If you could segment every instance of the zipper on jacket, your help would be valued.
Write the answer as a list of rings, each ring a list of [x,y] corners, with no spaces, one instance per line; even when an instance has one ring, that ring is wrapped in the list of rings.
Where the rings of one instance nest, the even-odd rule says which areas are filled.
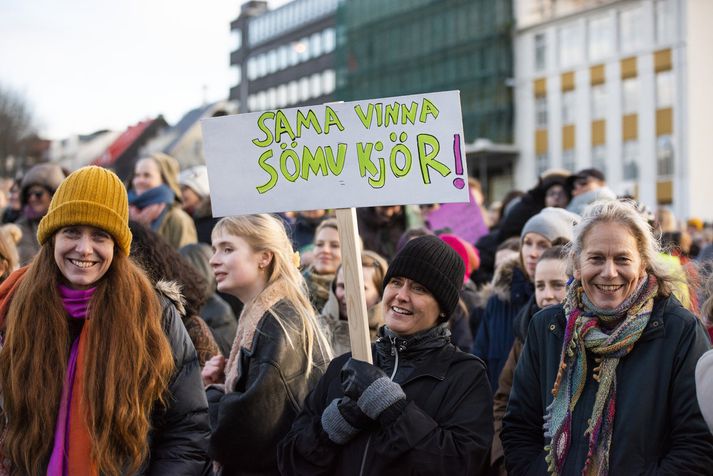
[[[392,345],[391,348],[391,355],[395,356],[395,360],[394,369],[390,378],[392,382],[394,378],[398,369],[399,359],[399,350],[396,341],[396,337],[391,337],[390,341]],[[370,445],[371,435],[369,435],[366,444],[362,459],[360,471],[358,476],[363,476],[365,467],[366,459],[368,451]]]

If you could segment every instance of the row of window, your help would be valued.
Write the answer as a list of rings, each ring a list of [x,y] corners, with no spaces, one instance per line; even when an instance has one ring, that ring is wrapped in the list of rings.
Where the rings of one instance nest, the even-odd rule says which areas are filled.
[[[341,0],[295,0],[273,11],[268,12],[251,20],[249,26],[248,40],[251,47],[275,37],[295,28],[302,26],[324,16],[334,13]]]
[[[643,6],[639,4],[618,11],[616,16],[608,14],[587,19],[586,31],[582,31],[579,23],[573,22],[557,28],[558,58],[559,68],[568,68],[581,63],[586,58],[591,62],[601,61],[615,54],[617,50],[616,33],[618,32],[618,50],[623,54],[634,53],[644,47],[646,39],[641,33],[641,26],[644,22],[644,13]],[[654,7],[655,21],[655,36],[657,44],[670,43],[675,39],[675,0],[657,0]],[[544,71],[547,67],[547,41],[544,31],[534,35],[534,63],[535,71]],[[618,20],[618,31],[615,27],[615,19]]]
[[[303,38],[290,44],[286,44],[249,58],[247,62],[247,76],[250,81],[282,70],[300,63],[333,51],[335,47],[335,32],[334,28],[328,28],[321,32],[317,32],[308,37]]]
[[[674,80],[672,71],[668,70],[655,74],[656,86],[656,109],[665,109],[673,106],[674,100]],[[622,115],[639,113],[639,98],[640,82],[638,77],[623,79],[621,84],[622,104]],[[607,100],[607,84],[592,85],[590,97],[591,103],[591,120],[606,119],[608,115]],[[563,125],[576,123],[575,119],[577,102],[575,90],[562,91],[561,102],[561,119]],[[535,127],[539,129],[547,128],[548,115],[547,96],[535,97]]]
[[[305,102],[311,99],[331,94],[335,88],[335,74],[334,70],[325,70],[325,71],[301,78],[279,86],[254,94],[248,96],[248,109],[251,111],[258,111],[282,108]]]
[[[668,135],[657,136],[656,151],[656,169],[658,177],[671,177],[674,173],[674,146],[672,136]],[[622,143],[622,176],[624,180],[637,180],[639,176],[639,140],[627,140]],[[591,165],[600,170],[606,175],[607,171],[607,153],[605,145],[596,145],[591,148]],[[572,172],[577,169],[575,149],[562,150],[562,167]],[[549,154],[537,154],[535,159],[536,171],[539,176],[551,167]]]

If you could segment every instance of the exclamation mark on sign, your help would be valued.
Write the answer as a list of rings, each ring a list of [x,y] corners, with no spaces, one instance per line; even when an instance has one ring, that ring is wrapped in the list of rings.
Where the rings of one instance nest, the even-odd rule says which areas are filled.
[[[453,146],[455,161],[455,169],[456,175],[462,175],[463,173],[462,157],[461,152],[461,143],[459,134],[455,134],[454,137]],[[464,178],[458,177],[453,180],[453,185],[458,189],[463,189],[465,185]]]

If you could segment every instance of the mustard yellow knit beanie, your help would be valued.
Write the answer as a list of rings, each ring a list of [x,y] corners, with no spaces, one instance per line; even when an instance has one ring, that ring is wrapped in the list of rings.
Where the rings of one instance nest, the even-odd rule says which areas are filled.
[[[128,224],[129,217],[127,191],[121,181],[112,171],[96,166],[88,166],[71,173],[60,185],[53,196],[48,211],[39,224],[37,235],[39,243],[44,244],[58,229],[72,225],[90,225],[108,232],[125,255],[129,255],[132,236]]]

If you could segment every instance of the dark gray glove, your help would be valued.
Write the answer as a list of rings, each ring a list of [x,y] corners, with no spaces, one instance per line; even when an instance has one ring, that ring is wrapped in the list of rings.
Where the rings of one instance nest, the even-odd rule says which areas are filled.
[[[350,440],[360,431],[375,423],[368,416],[364,414],[355,401],[348,397],[344,397],[340,399],[334,399],[324,411],[321,418],[321,424],[331,441],[338,444],[345,444]]]
[[[405,395],[399,384],[391,381],[381,369],[368,363],[350,358],[342,368],[341,373],[342,387],[346,396],[357,401],[358,407],[371,419],[376,420],[383,411],[395,403],[407,397]]]

